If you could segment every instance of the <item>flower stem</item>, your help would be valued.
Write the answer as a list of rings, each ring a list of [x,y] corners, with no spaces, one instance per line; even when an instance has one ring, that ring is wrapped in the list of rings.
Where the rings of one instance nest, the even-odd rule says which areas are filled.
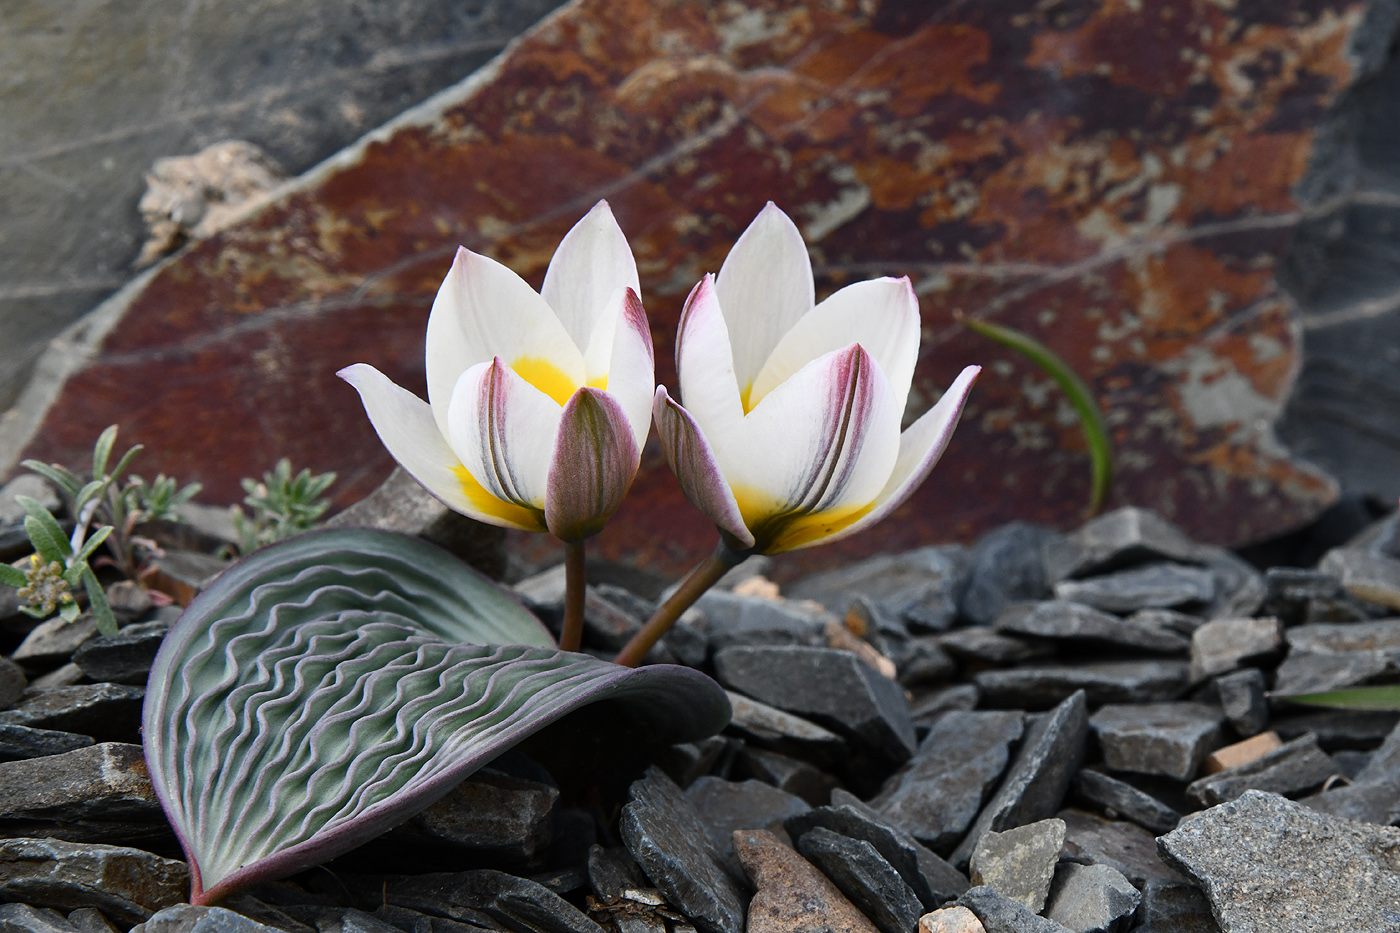
[[[676,619],[728,571],[743,561],[749,554],[731,548],[722,540],[712,555],[693,569],[676,590],[656,611],[639,632],[634,636],[614,659],[614,663],[635,668],[655,644],[674,623]]]
[[[576,651],[580,649],[582,637],[586,584],[585,540],[579,540],[565,543],[565,564],[566,588],[564,617],[559,646],[564,651]]]

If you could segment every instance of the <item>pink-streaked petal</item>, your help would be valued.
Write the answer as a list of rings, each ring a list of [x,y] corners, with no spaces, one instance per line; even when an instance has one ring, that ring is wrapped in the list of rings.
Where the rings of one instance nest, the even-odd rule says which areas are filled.
[[[459,379],[449,406],[449,442],[467,470],[491,495],[521,507],[542,512],[545,506],[548,474],[562,410],[558,404],[520,377],[499,356],[491,362],[472,367]]]
[[[743,409],[736,379],[729,330],[718,302],[714,275],[707,275],[692,289],[683,309],[676,336],[676,363],[681,397],[686,409],[704,431],[711,434],[725,433],[734,429],[743,417]]]
[[[640,299],[635,291],[628,287],[617,296],[619,308],[613,333],[605,389],[620,404],[628,419],[636,446],[639,450],[644,446],[650,429],[655,381],[654,351],[649,323]]]
[[[536,361],[534,371],[558,371],[558,379],[570,382],[574,388],[584,385],[585,372],[582,353],[547,303],[511,269],[491,259],[460,247],[434,301],[426,334],[426,371],[429,399],[440,431],[449,437],[448,408],[461,375],[470,368],[498,357],[511,367],[525,360]]]
[[[899,455],[886,486],[877,496],[875,507],[857,521],[826,540],[838,540],[865,529],[880,521],[905,502],[932,471],[949,442],[981,367],[969,366],[964,369],[937,403],[904,431],[900,439]]]
[[[770,201],[735,243],[721,267],[715,286],[732,341],[734,367],[740,392],[745,394],[782,336],[813,308],[814,286],[809,255],[800,231],[787,215]],[[683,388],[682,395],[689,409],[690,401]]]
[[[471,484],[463,482],[465,471],[459,459],[437,427],[428,403],[394,383],[371,365],[355,364],[339,371],[338,375],[358,391],[372,424],[386,448],[400,465],[433,495],[453,510],[487,523],[530,530],[541,530],[539,521],[474,494]]]
[[[801,319],[783,336],[754,381],[747,403],[750,409],[777,386],[809,362],[826,353],[858,343],[879,363],[895,397],[902,402],[907,397],[917,359],[920,339],[920,320],[918,300],[907,278],[896,279],[887,277],[848,285],[832,294]]]
[[[622,501],[634,477],[640,461],[640,448],[635,442],[627,413],[610,393],[586,387],[574,395],[563,409],[548,479],[545,513],[549,531],[563,541],[578,541],[600,532]]]
[[[754,545],[754,537],[744,523],[734,496],[719,466],[710,443],[690,413],[668,397],[665,386],[659,386],[656,391],[653,411],[659,437],[667,459],[689,501],[716,524],[720,530],[729,534],[744,548]]]
[[[886,483],[898,457],[900,408],[876,362],[858,344],[820,356],[771,392],[744,420],[739,432],[714,440],[719,463],[733,489],[745,522],[763,547],[767,538],[778,539],[782,522],[802,516],[837,512],[844,514],[870,506]]]
[[[602,199],[564,237],[549,264],[540,293],[580,349],[587,347],[597,320],[607,309],[617,290],[630,287],[640,295],[639,279],[632,252],[606,201]]]

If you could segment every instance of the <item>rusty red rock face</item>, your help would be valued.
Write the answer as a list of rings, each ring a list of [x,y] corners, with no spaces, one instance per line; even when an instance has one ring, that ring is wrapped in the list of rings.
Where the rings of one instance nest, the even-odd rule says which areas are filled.
[[[911,275],[921,297],[925,332],[912,414],[922,411],[965,363],[988,364],[946,457],[916,496],[875,531],[792,557],[784,573],[920,543],[963,539],[1013,517],[1072,526],[1082,517],[1090,475],[1081,433],[1067,404],[1039,370],[955,324],[954,311],[1015,327],[1051,345],[1097,390],[1119,453],[1114,502],[1153,506],[1202,539],[1234,545],[1307,521],[1336,494],[1329,480],[1272,446],[1270,428],[1296,373],[1299,350],[1290,301],[1273,274],[1301,214],[1292,192],[1304,176],[1318,123],[1354,75],[1346,51],[1362,15],[1360,2],[979,2],[975,3],[579,0],[532,30],[492,68],[308,178],[294,191],[224,233],[189,247],[137,293],[91,363],[68,380],[25,455],[78,463],[106,423],[148,446],[140,468],[204,482],[207,501],[237,501],[239,476],[259,474],[282,455],[319,470],[338,470],[341,506],[368,493],[392,466],[338,367],[364,360],[422,393],[422,338],[430,302],[458,243],[501,259],[538,285],[555,244],[597,198],[607,197],[635,248],[657,348],[659,379],[673,386],[672,337],[684,293],[705,271],[717,271],[732,241],[769,198],[796,218],[810,242],[820,293],[875,275]],[[599,540],[601,553],[674,573],[712,545],[715,532],[684,500],[652,442],[628,503]]]

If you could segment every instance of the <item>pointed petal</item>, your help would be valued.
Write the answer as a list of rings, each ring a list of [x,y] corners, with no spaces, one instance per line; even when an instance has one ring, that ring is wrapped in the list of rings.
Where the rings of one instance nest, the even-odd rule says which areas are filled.
[[[573,391],[584,384],[584,366],[581,352],[544,300],[512,270],[490,258],[459,248],[452,266],[434,300],[426,335],[426,370],[429,398],[440,432],[449,437],[448,408],[461,375],[470,368],[498,357],[562,405]]]
[[[901,436],[898,458],[885,488],[878,494],[874,508],[854,522],[826,539],[830,541],[846,537],[879,522],[906,501],[929,474],[946,448],[959,419],[968,396],[981,368],[977,366],[968,366],[962,371],[953,384],[933,407],[905,430]]]
[[[689,501],[721,529],[734,537],[745,547],[753,546],[754,539],[744,523],[732,491],[719,467],[712,448],[699,426],[688,411],[669,398],[664,386],[659,386],[656,391],[653,411],[658,432],[667,459]]]
[[[852,521],[870,507],[887,481],[898,454],[900,408],[876,362],[858,344],[817,358],[775,389],[744,420],[740,430],[718,442],[718,459],[732,487],[744,519],[765,553],[787,550],[820,540],[831,527]]]
[[[449,441],[468,472],[494,497],[540,515],[545,507],[548,471],[561,415],[560,406],[516,374],[499,356],[489,363],[475,365],[460,378],[449,405]]]
[[[740,391],[744,395],[782,336],[814,306],[814,286],[809,255],[797,226],[770,201],[735,243],[722,266],[715,287],[732,340],[735,370]],[[691,400],[683,392],[688,408]]]
[[[714,276],[706,275],[692,290],[683,309],[676,336],[676,360],[680,393],[687,410],[704,431],[717,435],[733,430],[744,416],[738,389],[728,328],[717,298]]]
[[[615,398],[600,389],[586,388],[576,393],[563,410],[549,472],[545,511],[548,528],[552,534],[566,542],[582,540],[601,531],[623,499],[634,477],[640,461],[640,448],[635,442],[627,414]]]
[[[519,514],[519,510],[486,494],[469,474],[436,426],[428,403],[395,384],[375,368],[366,364],[356,364],[339,371],[338,375],[358,391],[373,426],[387,449],[400,465],[433,495],[454,510],[483,522],[528,530],[541,530],[539,522],[531,516]]]
[[[609,364],[601,383],[591,382],[595,387],[604,389],[617,400],[626,414],[638,450],[644,447],[651,423],[651,411],[655,385],[654,353],[649,322],[637,293],[628,287],[616,296],[618,310],[608,352]]]
[[[586,347],[597,319],[605,311],[617,290],[629,287],[640,294],[639,278],[631,249],[605,200],[600,200],[564,237],[549,264],[540,293],[579,348]]]
[[[853,284],[839,290],[817,305],[783,336],[754,381],[747,403],[750,410],[775,387],[812,360],[828,352],[858,343],[879,363],[895,397],[902,402],[907,397],[918,355],[920,336],[920,321],[918,300],[907,278],[896,279],[887,277]]]

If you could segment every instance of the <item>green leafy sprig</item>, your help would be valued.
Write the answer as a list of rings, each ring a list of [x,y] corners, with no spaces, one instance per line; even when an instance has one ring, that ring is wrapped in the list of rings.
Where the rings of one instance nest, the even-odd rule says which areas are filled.
[[[313,474],[309,469],[303,469],[293,477],[290,459],[283,457],[272,470],[265,473],[261,482],[245,477],[241,482],[247,495],[243,501],[252,513],[247,515],[238,505],[232,508],[232,518],[240,552],[245,555],[267,545],[283,540],[312,528],[329,507],[331,502],[322,496],[336,479],[336,473]]]

